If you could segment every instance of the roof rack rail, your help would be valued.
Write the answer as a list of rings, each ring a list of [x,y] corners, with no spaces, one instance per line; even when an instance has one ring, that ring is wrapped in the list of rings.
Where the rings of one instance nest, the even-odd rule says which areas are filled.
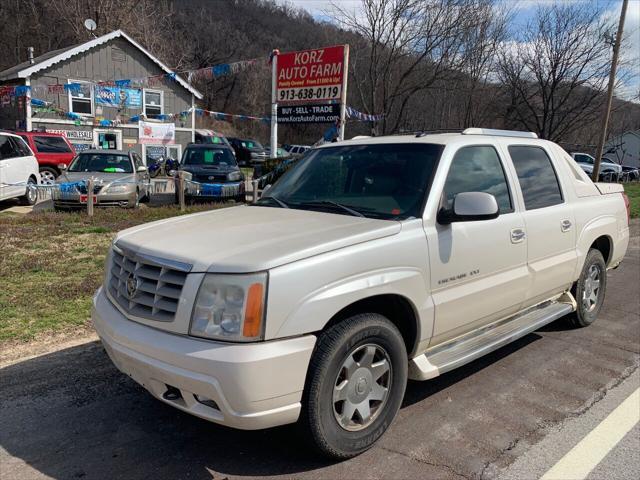
[[[518,131],[512,130],[489,129],[479,128],[468,128],[461,132],[464,135],[479,135],[502,136],[512,137],[529,138],[538,138],[537,134],[533,132]]]

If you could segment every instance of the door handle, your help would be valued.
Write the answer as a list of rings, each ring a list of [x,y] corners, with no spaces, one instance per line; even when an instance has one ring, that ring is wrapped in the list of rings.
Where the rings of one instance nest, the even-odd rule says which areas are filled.
[[[571,229],[572,225],[571,221],[566,219],[561,222],[561,231],[563,232],[567,232]]]
[[[515,229],[511,229],[511,242],[514,243],[519,243],[523,241],[526,237],[526,233],[523,229],[519,228]]]

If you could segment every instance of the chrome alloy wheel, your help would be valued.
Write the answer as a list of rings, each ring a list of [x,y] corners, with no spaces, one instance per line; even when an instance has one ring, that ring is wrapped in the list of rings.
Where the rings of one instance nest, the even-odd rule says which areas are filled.
[[[591,265],[589,269],[588,274],[584,282],[584,285],[582,298],[583,306],[588,313],[594,310],[598,304],[600,287],[600,277],[602,273],[598,265]]]
[[[347,355],[338,373],[333,390],[333,409],[335,417],[341,427],[349,431],[359,431],[369,426],[383,409],[388,399],[391,386],[392,368],[389,356],[385,349],[379,345],[373,344],[367,344],[358,347]]]
[[[32,179],[29,179],[27,183],[27,192],[26,192],[29,204],[32,205],[36,203],[37,201],[37,186],[36,182]]]
[[[41,180],[41,184],[46,185],[54,185],[55,183],[56,177],[54,173],[48,170],[44,170],[40,172]]]

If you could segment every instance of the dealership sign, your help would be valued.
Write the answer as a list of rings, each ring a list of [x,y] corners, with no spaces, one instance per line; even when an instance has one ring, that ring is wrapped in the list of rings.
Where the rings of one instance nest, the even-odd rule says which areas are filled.
[[[345,45],[340,45],[316,49],[285,53],[277,55],[276,81],[276,102],[308,102],[328,100],[337,100],[341,99],[346,66],[345,57]]]
[[[340,116],[340,104],[334,103],[332,104],[317,104],[295,105],[284,106],[279,105],[277,115],[278,123],[296,124],[301,123],[334,123],[338,121]]]
[[[51,133],[60,134],[64,136],[69,140],[82,141],[86,141],[91,142],[93,139],[93,130],[66,130],[46,129],[46,133]]]
[[[139,144],[155,144],[155,145],[171,143],[171,144],[175,143],[175,123],[155,123],[140,121],[139,124]]]

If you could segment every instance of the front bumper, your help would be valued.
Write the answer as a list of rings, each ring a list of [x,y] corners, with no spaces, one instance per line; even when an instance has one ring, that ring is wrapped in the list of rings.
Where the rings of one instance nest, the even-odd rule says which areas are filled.
[[[96,200],[94,205],[98,207],[130,207],[135,205],[136,199],[136,190],[126,193],[115,194],[99,193],[95,195]],[[53,198],[53,202],[56,207],[63,208],[86,208],[86,201],[81,202],[80,194],[66,194],[62,195],[58,195]]]
[[[272,427],[297,421],[301,408],[301,401],[308,365],[316,340],[315,336],[310,335],[286,340],[244,344],[234,344],[202,340],[186,336],[168,333],[128,320],[109,302],[101,287],[94,297],[92,313],[93,324],[107,352],[117,368],[131,377],[157,398],[177,408],[207,420],[240,429],[252,430]],[[180,391],[178,399],[168,399],[163,396],[170,386]],[[203,399],[213,401],[215,405],[210,402],[202,403]]]

